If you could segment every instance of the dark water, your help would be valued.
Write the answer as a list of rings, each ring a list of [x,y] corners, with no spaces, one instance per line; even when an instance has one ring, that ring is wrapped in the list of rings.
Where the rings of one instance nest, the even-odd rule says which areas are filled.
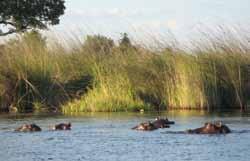
[[[162,116],[168,116],[169,119],[177,122],[169,129],[162,129],[151,132],[143,132],[131,130],[130,128],[141,122],[153,119],[158,115],[157,113],[151,114],[139,114],[117,113],[108,114],[104,113],[63,116],[58,115],[54,116],[36,115],[4,115],[0,116],[0,161],[45,161],[49,160],[58,161],[76,161],[80,160],[103,161],[181,161],[185,160],[204,161],[250,161],[250,114],[232,113],[219,113],[211,114],[192,112],[170,112],[168,113],[161,113]],[[202,126],[207,121],[213,121],[215,120],[221,120],[229,126],[233,130],[233,134],[223,135],[199,135],[175,134],[173,132]],[[13,132],[14,129],[24,123],[31,123],[33,122],[41,126],[44,131],[35,133],[21,133]],[[74,128],[70,131],[48,131],[48,127],[52,124],[71,121]]]

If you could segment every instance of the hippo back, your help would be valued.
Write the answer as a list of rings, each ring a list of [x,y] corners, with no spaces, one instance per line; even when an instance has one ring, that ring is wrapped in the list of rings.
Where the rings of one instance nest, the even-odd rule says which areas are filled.
[[[35,124],[31,124],[30,127],[30,131],[34,132],[35,131],[41,131],[41,128]]]
[[[171,127],[168,125],[173,124],[175,123],[173,121],[169,121],[167,118],[165,119],[156,118],[156,119],[153,123],[155,127],[160,128],[167,128]]]
[[[20,127],[16,129],[15,130],[15,131],[20,132],[32,132],[41,131],[41,128],[35,124],[25,124]]]
[[[145,123],[142,123],[132,128],[133,129],[135,130],[148,131],[156,130],[158,128],[156,127],[155,127],[153,123],[149,122]]]
[[[71,123],[62,123],[55,125],[56,126],[52,129],[57,130],[71,130]]]
[[[222,125],[220,128],[220,132],[224,134],[231,133],[231,130],[229,129],[230,128],[225,125]]]
[[[205,123],[206,124],[202,127],[194,129],[187,130],[187,133],[192,134],[223,134],[230,133],[231,131],[227,126],[220,123],[221,124]]]

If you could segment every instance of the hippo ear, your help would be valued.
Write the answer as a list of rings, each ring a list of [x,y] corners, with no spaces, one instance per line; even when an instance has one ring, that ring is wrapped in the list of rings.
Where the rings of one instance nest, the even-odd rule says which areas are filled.
[[[216,125],[218,127],[222,127],[222,122],[220,121],[221,122],[217,122]]]

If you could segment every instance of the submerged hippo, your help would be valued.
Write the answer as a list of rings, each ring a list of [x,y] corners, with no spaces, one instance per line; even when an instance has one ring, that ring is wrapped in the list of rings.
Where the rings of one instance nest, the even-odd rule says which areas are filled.
[[[150,122],[145,122],[147,123],[142,123],[132,128],[132,129],[136,130],[147,131],[152,131],[158,129],[154,124]]]
[[[209,123],[205,123],[204,126],[196,129],[190,129],[186,131],[187,133],[192,134],[226,134],[231,132],[231,130],[225,125],[220,122],[218,123],[212,124],[214,123],[207,122]]]
[[[71,130],[71,123],[70,122],[68,123],[61,123],[56,125],[51,128],[53,130]]]
[[[153,125],[158,128],[169,128],[170,126],[168,125],[173,124],[176,123],[174,121],[170,121],[166,118],[164,119],[160,119],[162,118],[157,117],[154,122],[152,122]]]
[[[43,130],[38,126],[35,124],[25,124],[20,127],[16,129],[15,130],[15,131],[20,132],[35,132]]]

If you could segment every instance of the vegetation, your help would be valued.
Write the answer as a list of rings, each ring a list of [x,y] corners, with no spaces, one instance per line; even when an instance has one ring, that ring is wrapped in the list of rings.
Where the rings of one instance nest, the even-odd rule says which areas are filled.
[[[37,32],[33,31],[25,34],[13,40],[6,42],[0,49],[0,97],[1,109],[6,111],[13,110],[23,111],[46,110],[52,111],[60,109],[65,112],[84,111],[129,111],[152,110],[181,109],[198,109],[203,110],[226,109],[244,109],[250,106],[250,61],[249,44],[246,36],[241,36],[240,40],[229,32],[219,38],[215,36],[211,36],[203,38],[203,43],[200,41],[193,45],[192,50],[185,50],[175,44],[172,46],[166,45],[166,47],[162,46],[162,50],[151,50],[142,46],[132,44],[127,34],[124,34],[120,42],[116,45],[112,39],[99,35],[88,36],[83,44],[76,42],[70,51],[65,49],[59,43],[47,44],[46,39]]]
[[[64,4],[64,0],[1,0],[0,3],[0,24],[6,30],[0,30],[0,36],[4,36],[9,34],[23,32],[29,29],[46,29],[48,24],[49,25],[55,25],[59,23],[59,17],[64,14],[65,7]]]

